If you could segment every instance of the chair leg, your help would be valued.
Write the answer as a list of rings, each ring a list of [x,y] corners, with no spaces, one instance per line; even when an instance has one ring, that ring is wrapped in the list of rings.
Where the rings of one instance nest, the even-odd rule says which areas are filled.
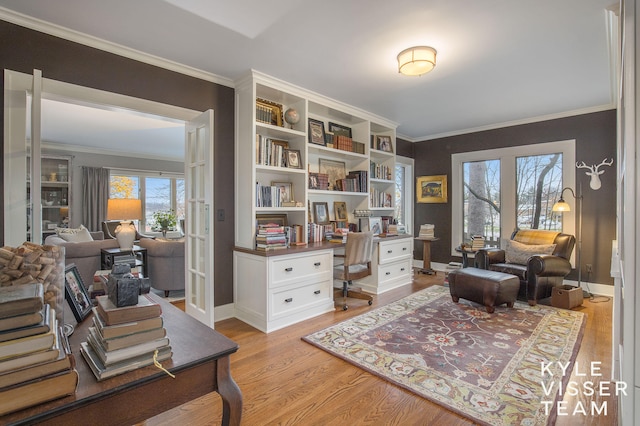
[[[343,296],[343,310],[347,310],[348,309],[347,300],[349,290],[348,289],[348,284],[351,282],[343,281],[343,292],[342,290]]]
[[[167,290],[164,291],[164,296],[167,297],[169,296],[169,291]]]

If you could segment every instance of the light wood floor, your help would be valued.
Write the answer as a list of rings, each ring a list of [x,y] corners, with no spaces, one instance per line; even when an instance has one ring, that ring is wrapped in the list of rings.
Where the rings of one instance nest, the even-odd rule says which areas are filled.
[[[443,280],[442,272],[435,277],[416,274],[412,285],[376,296],[372,308],[364,301],[350,299],[349,311],[338,310],[269,334],[264,334],[234,318],[216,323],[216,330],[237,342],[240,348],[231,358],[231,371],[243,394],[244,402],[242,423],[246,425],[302,424],[307,425],[471,425],[473,422],[360,369],[302,341],[302,336],[391,302],[432,285],[441,285]],[[611,299],[596,304],[586,299],[579,309],[588,315],[585,333],[577,360],[581,370],[593,361],[601,362],[602,377],[577,377],[575,367],[570,381],[581,383],[589,379],[595,382],[611,380]],[[143,425],[204,425],[221,424],[221,403],[218,394],[212,393],[148,420]],[[556,425],[617,425],[616,398],[570,397],[565,396],[566,410],[570,415],[580,399],[588,411],[593,398],[600,407],[604,400],[608,406],[607,416],[560,416]]]

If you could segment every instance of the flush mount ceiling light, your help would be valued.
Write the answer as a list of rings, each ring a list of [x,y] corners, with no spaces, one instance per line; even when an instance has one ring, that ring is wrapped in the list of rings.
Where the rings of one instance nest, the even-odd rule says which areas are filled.
[[[429,72],[436,66],[436,51],[434,48],[426,46],[416,46],[404,50],[398,54],[398,71],[404,75],[413,76],[419,76]]]

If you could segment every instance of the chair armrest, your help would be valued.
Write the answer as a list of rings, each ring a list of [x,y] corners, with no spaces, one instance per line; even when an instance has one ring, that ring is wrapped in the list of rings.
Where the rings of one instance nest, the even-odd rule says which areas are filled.
[[[530,257],[527,266],[528,274],[533,274],[537,276],[559,276],[563,277],[567,275],[571,272],[571,264],[568,260],[558,256],[550,255],[535,255]]]
[[[474,266],[480,269],[489,269],[489,265],[497,263],[505,263],[505,254],[504,250],[496,248],[488,248],[486,249],[481,249],[475,253],[475,257]]]

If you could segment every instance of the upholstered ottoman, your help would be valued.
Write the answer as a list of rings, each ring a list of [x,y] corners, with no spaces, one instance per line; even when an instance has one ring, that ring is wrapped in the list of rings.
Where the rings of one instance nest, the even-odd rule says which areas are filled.
[[[506,303],[508,307],[512,308],[517,297],[520,285],[520,281],[517,276],[500,272],[480,269],[470,267],[451,271],[448,276],[450,292],[453,302],[457,303],[461,297],[462,298],[484,305],[488,313],[494,313],[495,306]]]

